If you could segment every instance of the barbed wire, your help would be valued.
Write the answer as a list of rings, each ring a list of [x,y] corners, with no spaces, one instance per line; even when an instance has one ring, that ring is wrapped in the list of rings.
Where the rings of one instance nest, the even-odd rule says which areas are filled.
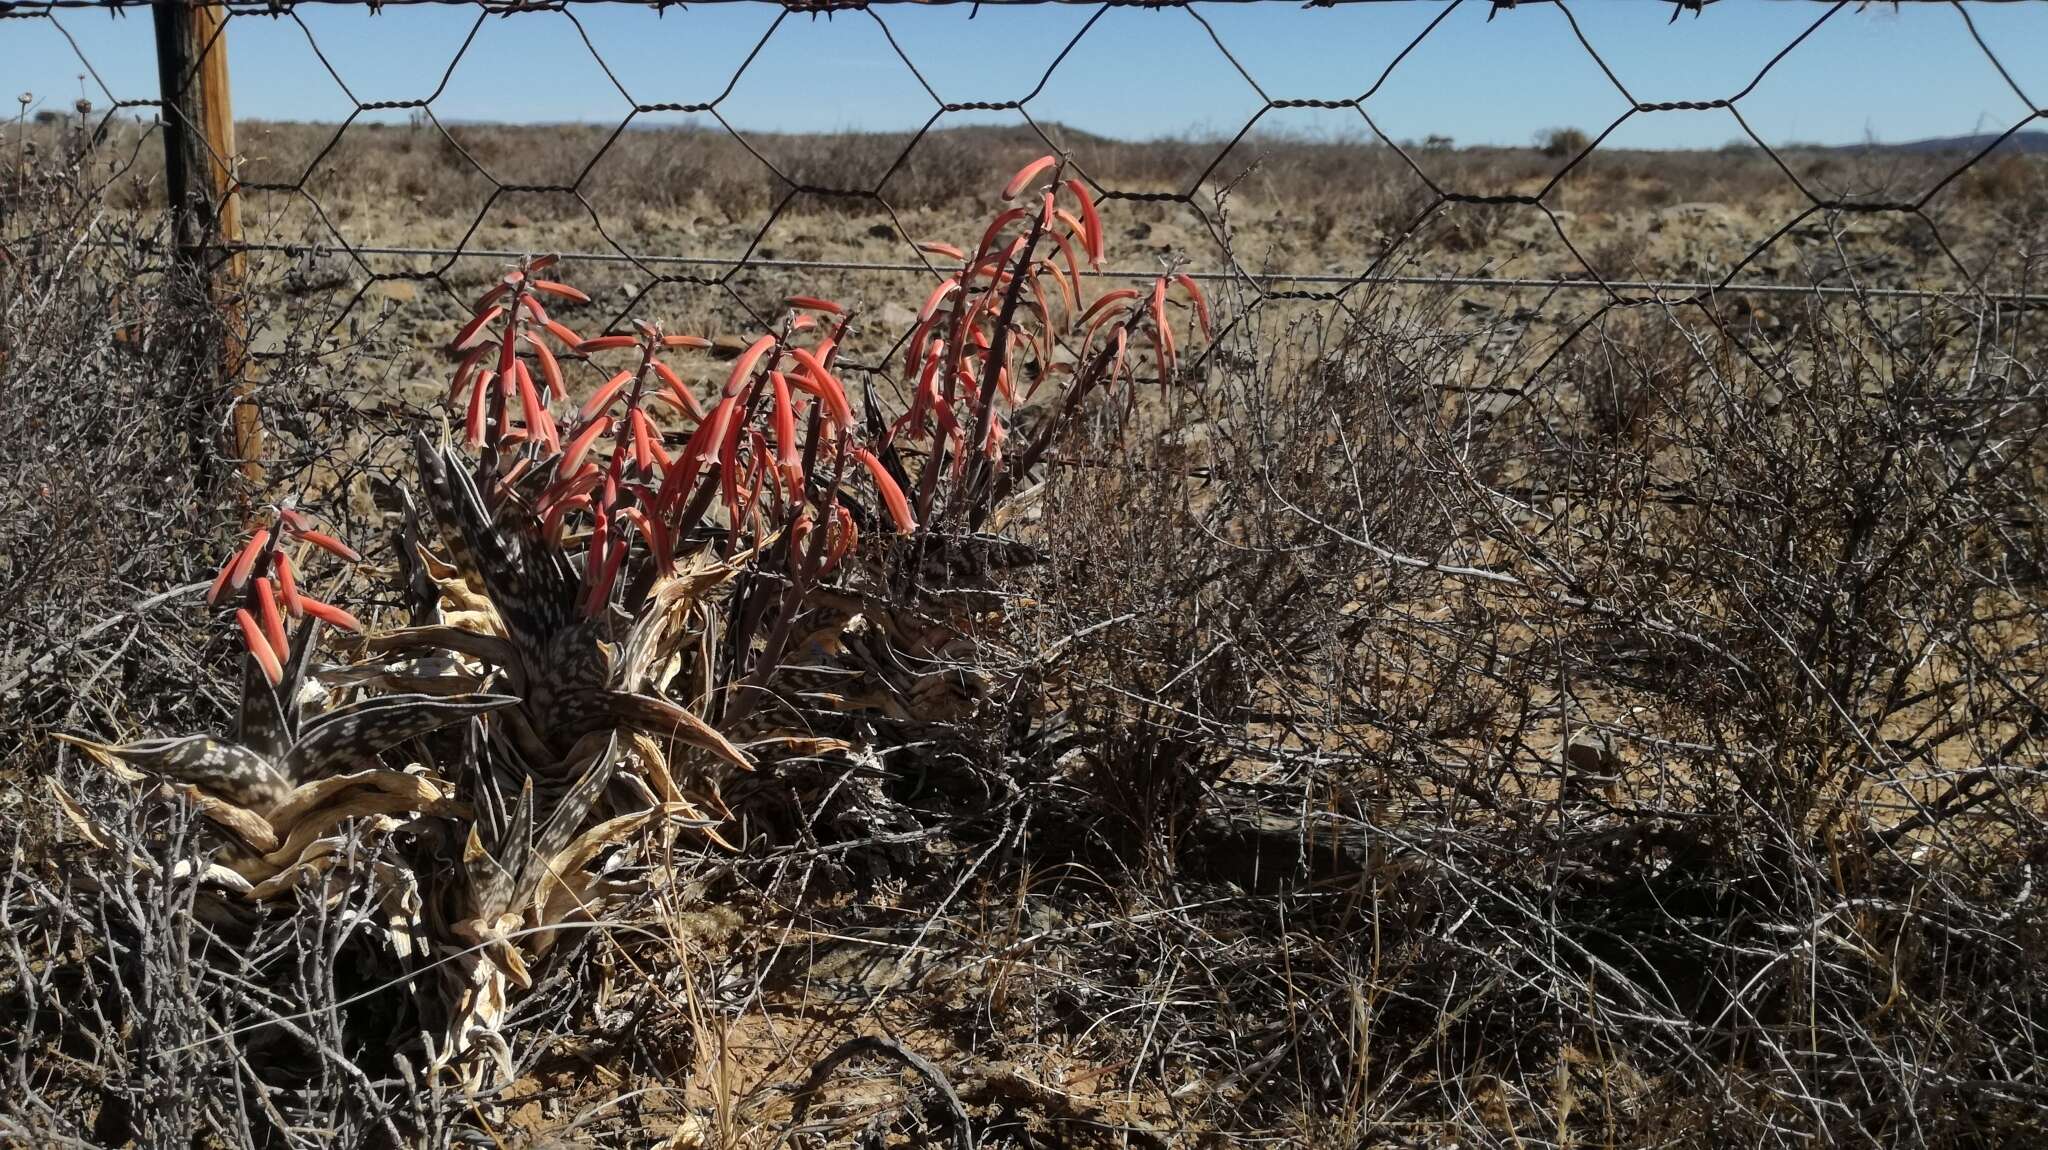
[[[1610,291],[1641,296],[1624,302],[1671,302],[1671,293],[1687,299],[1718,293],[1929,300],[1951,298],[1953,293],[1931,288],[1776,283],[1767,281],[1604,280],[1518,276],[1386,274],[1372,281],[1391,286]],[[552,253],[575,263],[672,265],[730,269],[753,268],[794,271],[918,274],[931,270],[925,263],[842,260],[663,255],[630,256],[605,252],[566,250]],[[459,251],[438,247],[359,245],[346,249],[277,242],[244,242],[235,248],[314,258],[335,254],[424,258],[440,258],[458,254],[463,258],[509,262],[531,254],[523,249],[470,248]],[[1191,270],[1182,274],[1201,282],[1218,283],[1352,285],[1358,277],[1339,273],[1265,272],[1234,270]],[[1081,279],[1150,283],[1158,271],[1143,268],[1079,269]],[[2048,306],[2048,293],[1986,291],[1983,297],[1995,304],[2031,307]]]
[[[1168,191],[1124,186],[1070,153],[1073,169],[1104,200],[1177,205],[1191,214],[1225,258],[1224,266],[1187,268],[1197,278],[1240,283],[1254,306],[1280,300],[1336,304],[1367,286],[1522,288],[1594,293],[1600,301],[1594,319],[1614,308],[1704,303],[1727,293],[1847,295],[1907,299],[1964,294],[1989,307],[2040,307],[2048,295],[1987,284],[1959,257],[1928,210],[1937,197],[2048,111],[2015,77],[1960,0],[1909,0],[1951,7],[1986,66],[2028,112],[1936,169],[1937,177],[1913,195],[1832,194],[1801,173],[1743,114],[1759,85],[1825,25],[1869,6],[1865,0],[1798,0],[1816,11],[1811,21],[1731,92],[1701,99],[1651,101],[1638,97],[1587,35],[1568,0],[1318,0],[1288,7],[1325,8],[1361,3],[1436,7],[1436,12],[1361,92],[1319,99],[1276,97],[1198,6],[1178,0],[982,0],[991,7],[1054,4],[1092,9],[1023,94],[1000,99],[948,100],[909,56],[891,25],[890,0],[710,0],[777,10],[715,97],[697,102],[660,102],[637,96],[576,13],[584,5],[601,3],[665,11],[683,6],[656,0],[370,0],[367,9],[424,4],[475,9],[475,20],[425,96],[367,101],[355,94],[297,8],[360,0],[268,0],[259,4],[225,4],[220,44],[242,20],[291,21],[346,101],[343,122],[295,179],[241,179],[241,193],[301,199],[332,242],[239,242],[236,251],[345,256],[358,289],[342,312],[351,312],[377,283],[430,280],[456,295],[445,278],[458,261],[514,258],[520,253],[478,243],[480,229],[505,197],[541,194],[573,198],[609,249],[573,253],[576,259],[634,267],[647,283],[612,321],[625,319],[652,288],[671,284],[720,289],[744,310],[754,311],[732,288],[734,277],[752,270],[943,276],[910,241],[886,188],[949,114],[1012,113],[1051,151],[1065,151],[1035,110],[1053,78],[1112,10],[1140,9],[1192,20],[1257,98],[1246,120],[1186,182]],[[1485,9],[1487,19],[1519,19],[1537,7],[1560,12],[1576,45],[1622,100],[1620,113],[1593,134],[1573,138],[1542,186],[1529,191],[1476,190],[1443,178],[1375,118],[1373,99],[1460,8]],[[1614,276],[1591,260],[1552,204],[1562,186],[1627,125],[1651,116],[1724,110],[1805,206],[1713,277]],[[1246,267],[1235,258],[1219,206],[1197,195],[1270,116],[1297,110],[1355,114],[1363,128],[1361,146],[1376,147],[1427,192],[1364,266],[1336,271],[1289,272]],[[735,90],[788,19],[820,16],[872,20],[897,63],[933,103],[929,117],[906,137],[876,134],[873,146],[888,149],[878,179],[855,186],[818,184],[772,156],[726,115]],[[529,182],[502,178],[445,124],[435,108],[489,21],[542,12],[561,16],[628,109],[587,161],[567,179]],[[591,193],[591,175],[637,121],[673,113],[704,118],[748,153],[781,189],[776,202],[737,256],[648,250],[621,237]],[[408,112],[490,189],[475,216],[453,246],[352,242],[313,188],[314,174],[372,114]],[[1781,239],[1817,219],[1891,215],[1918,222],[1960,285],[1787,283],[1754,274],[1765,253]],[[1541,214],[1576,270],[1559,275],[1415,274],[1398,262],[1433,219],[1460,206],[1529,210]],[[866,203],[888,215],[910,258],[903,260],[780,260],[762,251],[765,240],[799,199]],[[139,8],[140,0],[0,0],[0,19],[40,19],[56,27],[110,101],[101,124],[126,111],[175,108],[169,97],[119,99],[63,21],[70,10]],[[1677,17],[1702,18],[1716,0],[1659,0]],[[914,0],[920,8],[973,0]],[[389,263],[406,259],[434,261],[426,268]],[[1110,278],[1154,274],[1116,269]]]

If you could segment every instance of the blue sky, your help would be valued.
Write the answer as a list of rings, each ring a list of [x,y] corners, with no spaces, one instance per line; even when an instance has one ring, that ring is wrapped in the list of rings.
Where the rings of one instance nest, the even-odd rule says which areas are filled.
[[[467,36],[476,36],[432,106],[443,120],[620,122],[631,106],[582,44],[586,34],[634,101],[689,103],[718,98],[749,51],[761,49],[718,107],[741,130],[907,129],[923,123],[938,107],[896,53],[906,55],[941,98],[953,102],[1021,98],[1046,81],[1029,106],[1035,118],[1122,138],[1233,134],[1265,101],[1217,48],[1218,38],[1272,99],[1358,97],[1429,22],[1451,9],[1366,105],[1384,132],[1402,140],[1442,133],[1462,143],[1524,144],[1548,126],[1605,127],[1627,104],[1576,39],[1567,12],[1631,94],[1644,101],[1717,98],[1741,91],[1775,53],[1831,9],[1809,0],[1727,0],[1671,23],[1669,5],[1651,0],[1572,0],[1564,6],[1526,3],[1489,21],[1485,0],[1413,0],[1306,10],[1295,0],[1105,11],[1047,79],[1047,67],[1099,9],[1061,6],[1023,8],[897,5],[815,19],[748,2],[655,10],[611,3],[497,19],[465,6],[365,8],[308,4],[294,19],[241,15],[228,25],[236,114],[245,118],[339,121],[354,105],[309,46],[307,30],[358,101],[429,96]],[[1834,13],[1741,101],[1744,118],[1771,143],[1897,141],[2007,129],[2031,111],[1978,50],[1956,8],[1939,4],[1848,6]],[[80,95],[81,62],[63,32],[93,65],[84,93],[98,104],[156,94],[149,14],[72,10],[56,20],[0,20],[0,86],[62,108]],[[2034,105],[2048,105],[2048,2],[1964,4],[1963,9]],[[1715,147],[1741,133],[1726,110],[1636,116],[1611,139],[1616,147]],[[1355,111],[1271,111],[1260,127],[1301,136],[1356,136],[1366,130]],[[943,123],[1017,122],[1015,113],[961,113]]]

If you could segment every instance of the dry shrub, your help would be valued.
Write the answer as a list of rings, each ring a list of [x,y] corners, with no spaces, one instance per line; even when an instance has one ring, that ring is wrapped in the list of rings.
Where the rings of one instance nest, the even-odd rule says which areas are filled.
[[[49,715],[49,707],[79,713],[79,691],[61,688],[81,653],[68,639],[152,593],[195,576],[180,548],[217,528],[218,514],[200,506],[211,434],[225,395],[202,384],[201,362],[218,347],[203,298],[144,253],[164,235],[97,201],[93,166],[41,164],[0,203],[0,225],[13,240],[0,257],[0,403],[14,432],[0,449],[7,504],[0,516],[0,559],[9,589],[0,599],[8,642],[0,673],[12,716]],[[138,647],[130,660],[99,668],[118,680],[140,662],[167,671],[131,627],[92,647],[102,659],[122,647]]]
[[[1445,845],[1465,901],[1555,941],[1552,973],[1608,988],[1547,991],[1565,1027],[1529,1050],[1540,1025],[1521,1030],[1522,1058],[1583,1059],[1589,1034],[1676,1109],[1712,1075],[1758,1060],[1758,1090],[1721,1095],[1719,1124],[1657,1133],[1710,1140],[1789,1121],[1823,1129],[1854,1120],[1872,1134],[1914,1121],[1920,1095],[1886,1084],[1962,1056],[1945,1111],[2016,1106],[2021,1093],[1991,1084],[1999,1050],[2034,1042],[2032,1024],[1930,974],[1947,962],[2008,985],[2031,983],[2026,957],[1989,941],[2011,916],[2038,913],[2033,887],[2011,876],[2038,852],[2038,780],[2026,767],[2041,746],[2038,541],[2025,535],[2044,473],[2040,392],[2014,379],[1983,318],[1960,309],[1931,316],[1814,302],[1793,347],[1752,346],[1696,317],[1651,316],[1621,343],[1585,341],[1527,397],[1443,440],[1413,442],[1408,466],[1451,478],[1428,484],[1446,520],[1412,543],[1374,527],[1369,501],[1328,520],[1438,576],[1419,604],[1450,603],[1444,634],[1368,633],[1368,661],[1398,663],[1404,646],[1434,648],[1438,664],[1425,714],[1452,718],[1469,692],[1481,730],[1435,721],[1408,729],[1437,769],[1414,779],[1408,819],[1370,820],[1396,839]],[[1915,984],[1972,1030],[1963,1057],[1950,1030],[1871,1023],[1875,985],[1848,952],[1925,955],[1932,982]],[[1848,1066],[1868,1047],[1889,1050],[1899,1077],[1861,1077],[1850,1113],[1832,1108]],[[1829,954],[1799,949],[1790,938],[1851,913],[1849,939]],[[1587,755],[1559,756],[1570,722],[1590,736]],[[1988,932],[1953,934],[1926,916]],[[1405,490],[1385,475],[1366,489]],[[1623,1010],[1645,1021],[1615,1028]]]
[[[2043,738],[2039,503],[2048,468],[2035,350],[1993,314],[1813,299],[1777,347],[1695,311],[1616,314],[1518,388],[1540,357],[1492,368],[1455,308],[1388,297],[1353,302],[1352,322],[1269,320],[1219,352],[1213,390],[1110,478],[1079,469],[1052,477],[1053,498],[1087,538],[1035,588],[1064,668],[1050,710],[1065,724],[1044,798],[1083,842],[1053,860],[1109,876],[1096,913],[1144,922],[1065,975],[1149,1021],[1095,1057],[1155,1059],[1160,1082],[1201,1081],[1181,1115],[1193,1128],[1278,1129],[1311,1144],[1369,1145],[1419,1127],[1480,1144],[1511,1137],[1695,1145],[1794,1141],[2026,1141],[2043,1133],[2029,1087],[2011,1076],[2041,1039],[2039,949]],[[1157,973],[1150,994],[1130,988],[1118,965]]]
[[[1585,151],[1592,141],[1584,131],[1576,128],[1551,128],[1538,133],[1536,144],[1537,150],[1547,158],[1558,159],[1576,156]]]

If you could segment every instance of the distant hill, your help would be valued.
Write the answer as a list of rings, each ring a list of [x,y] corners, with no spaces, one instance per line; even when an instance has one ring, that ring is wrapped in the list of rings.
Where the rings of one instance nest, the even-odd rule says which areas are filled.
[[[1841,146],[1829,150],[1844,151],[1891,151],[1918,154],[1956,153],[1975,154],[1999,139],[1997,132],[1971,135],[1935,138],[1896,144],[1862,144]],[[2019,132],[2004,140],[1997,148],[1995,155],[2022,154],[2039,155],[2048,154],[2048,131],[2035,130]]]

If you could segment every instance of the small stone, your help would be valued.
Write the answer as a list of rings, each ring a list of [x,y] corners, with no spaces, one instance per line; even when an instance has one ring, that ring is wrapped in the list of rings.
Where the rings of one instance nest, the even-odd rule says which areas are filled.
[[[1616,772],[1619,762],[1610,743],[1601,732],[1582,731],[1574,734],[1570,742],[1563,750],[1563,757],[1573,772],[1588,775],[1608,776]]]

